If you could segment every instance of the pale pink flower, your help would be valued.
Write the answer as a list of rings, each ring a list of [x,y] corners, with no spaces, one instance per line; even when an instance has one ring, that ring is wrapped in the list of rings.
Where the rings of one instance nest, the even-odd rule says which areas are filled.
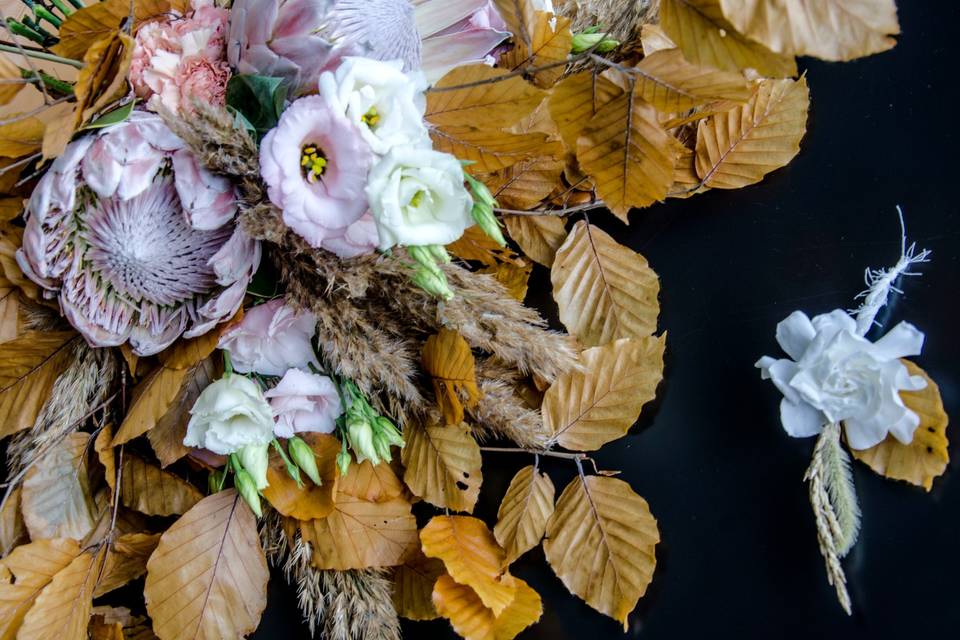
[[[298,312],[284,303],[283,299],[278,298],[248,310],[240,323],[230,328],[220,339],[219,347],[229,353],[234,369],[241,373],[257,373],[273,376],[283,376],[290,368],[307,368],[318,363],[315,356],[312,341],[316,328],[316,317],[310,312]]]
[[[226,98],[226,86],[231,74],[229,66],[225,61],[213,61],[203,57],[196,56],[183,60],[179,66],[174,81],[179,93],[178,100],[181,109],[185,107],[188,112],[193,108],[194,101],[215,106],[221,106],[225,104]]]
[[[372,215],[368,212],[348,227],[344,229],[342,235],[325,238],[320,247],[333,253],[342,259],[347,259],[375,252],[379,244],[379,237],[376,223]]]
[[[372,156],[371,150],[356,127],[344,115],[334,112],[320,96],[309,96],[295,101],[284,111],[277,126],[266,134],[261,145],[260,156],[261,174],[268,187],[269,199],[283,211],[283,222],[317,248],[328,238],[343,236],[345,229],[358,220],[368,208],[364,192]]]
[[[511,36],[492,0],[421,0],[415,7],[416,24],[423,41],[421,68],[430,83],[437,81],[450,70],[460,65],[483,62],[492,63],[491,52]]]
[[[273,433],[278,437],[291,439],[296,433],[307,432],[332,433],[336,426],[336,420],[343,412],[341,400],[335,383],[328,377],[303,371],[298,369],[289,369],[278,384],[264,394],[268,399],[276,421]]]

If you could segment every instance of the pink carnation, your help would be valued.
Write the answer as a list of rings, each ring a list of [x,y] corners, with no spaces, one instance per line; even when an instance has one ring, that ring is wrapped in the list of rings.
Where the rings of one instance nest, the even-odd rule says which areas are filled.
[[[241,373],[257,373],[273,376],[282,376],[291,368],[304,368],[318,364],[312,344],[317,322],[315,316],[308,312],[298,312],[284,303],[283,298],[278,298],[249,309],[240,323],[232,327],[221,336],[218,347],[229,353],[234,369]]]
[[[276,437],[289,438],[300,432],[309,432],[332,433],[336,425],[336,419],[343,413],[342,404],[336,387],[331,378],[290,368],[275,387],[264,394],[269,400],[276,421],[274,431]]]
[[[203,57],[196,56],[184,60],[179,66],[175,80],[179,93],[180,104],[190,106],[194,100],[216,106],[221,106],[225,104],[226,86],[231,74],[229,66],[225,61],[212,61]]]

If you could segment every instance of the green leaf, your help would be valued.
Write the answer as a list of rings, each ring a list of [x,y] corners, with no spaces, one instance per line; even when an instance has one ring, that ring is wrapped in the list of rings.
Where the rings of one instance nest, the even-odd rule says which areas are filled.
[[[287,96],[287,88],[282,78],[245,74],[232,76],[227,85],[226,96],[226,103],[241,116],[259,133],[264,133],[277,124]]]
[[[136,104],[136,100],[133,100],[128,103],[106,113],[82,128],[84,130],[103,128],[124,122],[128,119]]]

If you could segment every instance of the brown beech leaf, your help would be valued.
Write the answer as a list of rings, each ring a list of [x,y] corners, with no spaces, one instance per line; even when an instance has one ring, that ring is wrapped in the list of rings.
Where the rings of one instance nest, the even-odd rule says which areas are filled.
[[[577,477],[565,488],[548,523],[544,549],[547,561],[568,589],[595,609],[621,622],[627,629],[627,618],[651,581],[656,563],[655,547],[660,538],[656,521],[650,512],[647,502],[635,493],[627,483],[614,478],[598,476]],[[577,549],[583,552],[570,552]]]
[[[99,431],[94,440],[94,450],[100,463],[104,469],[104,479],[110,490],[111,497],[116,488],[116,458],[114,450],[111,446],[113,434],[113,427],[109,424],[105,424]]]
[[[108,623],[100,616],[96,615],[92,615],[89,623],[88,632],[90,640],[125,640],[122,624],[118,622]]]
[[[877,473],[891,479],[900,480],[931,490],[934,478],[943,474],[949,461],[948,442],[946,431],[948,420],[938,386],[933,381],[922,369],[912,362],[903,360],[910,374],[922,376],[927,381],[927,387],[918,391],[902,391],[900,395],[905,405],[921,418],[911,443],[904,445],[889,435],[884,441],[867,450],[851,450],[854,457],[866,464]]]
[[[13,63],[9,55],[5,55],[0,58],[0,105],[5,105],[12,101],[26,85],[21,75],[19,67]]]
[[[658,299],[659,279],[642,256],[619,243],[599,228],[579,220],[558,251],[551,272],[554,298],[558,305],[560,319],[569,332],[586,346],[602,345],[618,338],[648,336],[656,330],[659,307]]]
[[[370,502],[342,494],[337,497],[334,511],[324,518],[300,523],[302,537],[312,545],[312,563],[317,569],[333,570],[363,569],[373,567],[388,567],[402,564],[415,554],[418,544],[416,524],[409,502],[403,498],[379,502]]]
[[[179,515],[184,513],[204,498],[203,494],[190,483],[131,453],[126,453],[123,457],[120,494],[122,504],[147,515],[162,516]]]
[[[323,482],[320,486],[316,485],[303,474],[303,487],[298,487],[295,481],[287,472],[283,460],[275,451],[271,451],[270,462],[267,473],[269,485],[262,491],[263,495],[277,511],[284,515],[301,520],[310,520],[326,517],[333,511],[339,475],[336,464],[336,457],[340,450],[340,443],[335,436],[314,433],[302,434],[316,456],[317,467]]]
[[[86,640],[86,634],[92,607],[92,602],[106,554],[106,547],[86,551],[75,557],[65,568],[61,569],[41,591],[25,617],[16,637],[25,640]]]
[[[214,355],[203,360],[190,369],[184,379],[180,391],[166,412],[146,434],[154,451],[162,466],[165,467],[187,455],[192,450],[183,444],[190,416],[189,412],[202,391],[211,383],[223,375],[223,363],[220,357]]]
[[[696,148],[696,170],[704,185],[712,188],[735,189],[759,182],[768,173],[786,165],[799,153],[800,142],[806,131],[806,123],[809,104],[809,93],[805,77],[798,80],[765,80],[759,84],[753,96],[747,104],[713,116],[699,123]]]
[[[510,237],[516,242],[526,256],[538,263],[548,267],[553,264],[556,252],[563,243],[567,235],[563,218],[559,216],[545,215],[541,216],[509,215],[503,218]]]
[[[618,340],[604,346],[587,349],[581,355],[582,371],[572,371],[561,375],[545,394],[542,409],[545,427],[554,433],[550,441],[572,450],[585,451],[598,449],[606,443],[624,436],[640,415],[643,405],[654,398],[656,389],[663,376],[665,334],[658,337],[651,336]]]
[[[703,186],[699,177],[696,172],[694,151],[678,143],[679,154],[674,172],[674,180],[667,197],[684,199],[696,194],[709,190],[709,187]]]
[[[266,590],[269,574],[254,515],[232,488],[206,497],[178,520],[162,535],[158,546],[148,561],[144,594],[147,611],[153,622],[154,633],[162,640],[177,640],[183,638],[210,640],[241,637],[254,631],[266,606]]]
[[[888,50],[895,46],[896,40],[890,36],[901,33],[894,0],[720,0],[723,14],[741,33],[778,53],[790,55],[808,55],[831,61],[846,61]]]
[[[432,597],[435,582],[445,571],[443,564],[440,560],[426,557],[419,551],[416,556],[396,568],[393,576],[394,584],[392,593],[394,605],[399,616],[409,619],[421,621],[437,619],[439,616],[433,604]]]
[[[529,46],[532,41],[533,26],[536,21],[536,6],[532,0],[493,0],[498,12],[503,19],[509,31],[513,34],[515,42]]]
[[[532,67],[551,67],[533,73],[533,81],[538,87],[548,88],[555,84],[562,76],[571,50],[573,36],[570,28],[571,20],[567,17],[555,15],[551,12],[536,11],[529,29],[530,38],[521,42],[516,42],[514,48],[500,56],[499,66],[515,71]]]
[[[127,607],[93,606],[90,627],[91,640],[157,640],[149,626],[149,622],[145,616],[134,615]],[[119,626],[120,634],[116,631]],[[98,632],[102,636],[96,636]]]
[[[521,579],[508,575],[503,578],[516,587],[516,596],[510,605],[498,616],[485,606],[477,594],[471,587],[456,583],[450,575],[442,575],[434,585],[433,598],[436,607],[443,617],[449,619],[456,632],[467,640],[511,640],[526,628],[539,620],[542,614],[542,604],[539,594]]]
[[[59,42],[50,49],[58,55],[81,60],[94,43],[116,31],[129,16],[131,4],[130,0],[104,0],[90,5],[71,14],[58,29]],[[137,0],[132,3],[136,25],[168,14],[171,9],[183,9],[185,3],[179,1],[169,2],[162,0]]]
[[[509,128],[531,113],[543,100],[546,93],[517,76],[498,81],[479,84],[474,83],[489,81],[508,75],[507,70],[491,68],[483,63],[456,67],[437,82],[427,95],[426,120],[435,125],[470,125],[482,120],[485,127]],[[465,88],[447,89],[454,86],[472,85]]]
[[[24,519],[32,539],[55,538],[66,538],[83,539],[94,528],[97,511],[89,483],[86,455],[90,440],[89,433],[73,432],[49,449],[27,472],[24,478],[21,500]]]
[[[438,507],[461,511],[472,511],[478,498],[482,481],[481,470],[481,452],[468,426],[463,424],[447,426],[431,425],[424,426],[410,421],[403,430],[406,442],[402,452],[402,460],[404,467],[404,481],[413,494]]]
[[[423,553],[429,557],[440,559],[453,580],[474,590],[484,605],[493,611],[495,616],[499,616],[516,597],[517,586],[504,578],[506,563],[505,553],[483,521],[469,516],[434,516],[420,532],[420,537]]]
[[[484,180],[501,207],[526,210],[537,205],[550,195],[558,185],[565,164],[560,159],[550,156],[539,156],[518,163],[496,174],[491,175]]]
[[[612,212],[625,222],[631,208],[647,206],[666,197],[668,189],[672,182],[673,169],[676,161],[676,151],[670,143],[671,136],[661,127],[655,109],[641,98],[636,90],[630,90],[601,107],[585,126],[577,142],[576,155],[582,168],[594,181],[597,192]]]
[[[132,37],[121,31],[116,31],[95,42],[84,55],[85,66],[79,71],[75,87],[77,126],[88,121],[99,111],[114,101],[123,97],[129,89],[127,77],[133,53],[134,43]]]
[[[25,117],[0,126],[0,157],[17,158],[34,152],[40,149],[43,139],[45,124],[38,117]],[[14,114],[9,118],[15,118],[18,114]]]
[[[648,56],[658,51],[676,48],[677,45],[670,39],[659,25],[647,23],[642,26],[641,31],[641,40],[644,56]]]
[[[158,422],[171,408],[176,400],[189,372],[187,369],[172,369],[160,365],[133,389],[132,403],[113,440],[112,446],[118,446],[144,434],[155,426]]]
[[[22,516],[21,505],[21,495],[22,487],[18,486],[12,489],[9,496],[0,513],[0,558],[7,556],[15,547],[29,540],[28,532]]]
[[[402,483],[392,468],[387,464],[373,465],[368,459],[361,463],[355,463],[351,464],[346,475],[337,477],[337,493],[348,495],[361,500],[373,502],[381,502],[395,499],[404,495],[405,489]]]
[[[484,127],[480,128],[468,125],[436,127],[431,130],[431,137],[437,150],[449,153],[461,160],[468,160],[474,163],[465,168],[472,174],[478,174],[495,172],[532,157],[553,153],[558,145],[549,141],[547,134],[540,132],[516,134]]]
[[[74,344],[81,338],[73,331],[30,331],[22,334],[16,339],[0,344],[0,415],[5,416],[0,426],[0,438],[32,426],[43,405],[49,397],[54,383],[72,360]]]
[[[724,17],[719,0],[660,0],[660,25],[669,38],[676,43],[690,62],[697,65],[710,66],[729,71],[752,69],[767,77],[784,77],[796,75],[796,64],[792,57],[776,54],[764,46],[738,33]]]
[[[503,262],[515,262],[521,265],[524,261],[511,250],[500,246],[477,225],[467,228],[463,235],[456,241],[446,246],[449,253],[464,260],[480,262],[486,266],[495,266]]]
[[[120,535],[108,549],[102,571],[94,592],[94,597],[98,597],[123,586],[145,574],[147,561],[159,542],[160,534],[136,533]]]
[[[572,152],[576,152],[578,140],[586,125],[601,108],[622,94],[623,90],[609,79],[586,70],[563,79],[552,89],[548,102],[550,114],[556,125],[566,148]]]
[[[532,261],[525,261],[522,267],[512,262],[505,262],[478,272],[491,275],[503,286],[511,297],[522,302],[525,300],[528,288],[529,279],[531,274],[533,265]]]
[[[662,112],[678,112],[713,101],[726,100],[745,102],[750,98],[751,92],[743,75],[738,72],[721,71],[714,68],[698,66],[688,63],[679,49],[670,49],[653,53],[645,57],[634,67],[631,76],[635,78],[637,90],[641,97]]]
[[[17,633],[27,613],[33,605],[40,592],[50,583],[54,576],[67,567],[80,553],[81,549],[77,541],[70,539],[48,539],[37,541],[17,547],[0,561],[0,573],[9,573],[7,581],[0,577],[0,640],[11,640],[17,637]]]
[[[444,328],[437,333],[428,337],[422,349],[422,364],[425,370],[431,377],[437,403],[448,426],[462,423],[464,416],[464,405],[461,401],[461,396],[467,397],[464,401],[468,408],[475,407],[480,398],[480,392],[476,384],[475,361],[469,345],[463,337],[456,331]]]
[[[540,472],[531,465],[520,470],[512,480],[498,510],[498,519],[493,531],[497,541],[505,551],[507,564],[510,564],[523,554],[536,546],[544,535],[547,521],[553,512],[555,491],[553,483],[547,475]]]
[[[14,339],[20,334],[20,308],[19,289],[0,271],[0,344]]]
[[[172,346],[157,355],[163,366],[173,369],[190,369],[209,357],[214,351],[225,328],[231,326],[232,321],[219,326],[207,333],[192,339],[181,339]]]

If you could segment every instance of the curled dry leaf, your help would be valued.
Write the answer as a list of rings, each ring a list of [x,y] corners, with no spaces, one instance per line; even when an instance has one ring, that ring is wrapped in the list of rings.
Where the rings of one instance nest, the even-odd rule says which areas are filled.
[[[164,0],[137,0],[132,3],[128,0],[105,0],[75,11],[63,22],[58,31],[59,43],[52,47],[53,52],[61,56],[77,59],[82,59],[94,43],[116,31],[130,16],[130,9],[133,8],[134,25],[166,15],[172,10],[183,11],[189,3],[178,0],[171,2]]]
[[[131,405],[113,440],[112,446],[118,446],[144,434],[155,426],[158,422],[172,407],[188,374],[188,369],[171,369],[160,365],[133,389]]]
[[[25,617],[16,637],[20,640],[85,640],[95,590],[101,574],[107,552],[105,546],[84,552],[74,558],[65,568],[61,569],[42,590]]]
[[[494,616],[499,616],[513,601],[517,593],[517,584],[505,579],[506,554],[482,520],[467,516],[436,516],[419,532],[423,553],[429,557],[440,559],[453,580],[474,590],[484,606],[492,610]]]
[[[787,165],[799,153],[800,142],[806,131],[806,123],[809,104],[809,93],[805,77],[798,80],[767,80],[760,82],[748,104],[712,116],[699,122],[696,147],[696,169],[703,185],[713,188],[735,189],[759,182],[767,173]]]
[[[581,355],[582,371],[573,371],[560,376],[545,394],[542,409],[545,426],[554,433],[550,441],[569,449],[583,451],[598,449],[606,443],[622,437],[637,420],[644,404],[653,399],[663,373],[665,334],[658,337],[651,336],[618,340],[604,346],[587,349]]]
[[[750,98],[751,92],[742,74],[688,63],[679,49],[668,49],[650,54],[642,59],[632,70],[631,76],[635,78],[637,93],[661,112],[680,112],[712,101],[723,100],[745,102]]]
[[[440,560],[426,557],[419,551],[416,556],[397,568],[394,574],[393,601],[397,613],[402,617],[413,620],[432,620],[439,617],[432,600],[432,595],[436,581],[445,571],[443,564]]]
[[[779,53],[790,55],[808,55],[831,61],[845,61],[885,51],[895,46],[896,41],[892,36],[900,33],[895,0],[720,0],[723,14],[741,33]]]
[[[105,542],[107,550],[102,570],[94,592],[94,597],[98,597],[121,587],[145,574],[147,569],[147,561],[159,542],[160,534],[136,533],[120,535],[113,543]]]
[[[113,427],[109,424],[105,424],[99,429],[94,440],[94,450],[100,463],[104,469],[104,478],[112,496],[116,488],[116,457],[115,452],[111,445],[113,434]]]
[[[540,472],[533,466],[527,466],[520,470],[512,480],[498,510],[497,522],[493,530],[495,538],[504,550],[506,555],[506,563],[510,564],[526,552],[538,545],[544,534],[547,522],[553,512],[555,491],[553,483],[547,475]]]
[[[525,300],[528,288],[529,279],[532,271],[533,263],[530,261],[525,261],[522,267],[513,262],[503,262],[495,266],[479,271],[479,273],[491,274],[505,289],[508,294],[513,298],[521,302]]]
[[[196,640],[215,640],[241,637],[255,630],[266,605],[266,588],[269,574],[254,515],[232,488],[204,498],[172,525],[161,537],[159,544],[149,560],[144,593],[148,614],[153,621],[154,631],[161,640],[192,638]]]
[[[529,46],[533,40],[531,36],[536,19],[537,8],[533,0],[492,0],[509,31],[514,35],[514,42]]]
[[[315,455],[317,466],[322,482],[318,487],[303,474],[303,486],[299,487],[286,470],[284,461],[275,451],[271,451],[270,462],[267,472],[268,487],[262,490],[263,495],[277,511],[284,515],[301,520],[310,520],[326,517],[333,511],[339,475],[336,464],[336,457],[340,450],[340,443],[336,437],[324,434],[308,433],[302,435]]]
[[[687,60],[696,65],[710,66],[729,71],[752,69],[767,77],[784,77],[796,75],[796,65],[793,58],[776,54],[764,46],[738,33],[723,15],[719,0],[660,0],[660,25],[667,36],[679,46]]]
[[[447,425],[455,425],[461,423],[464,417],[464,405],[460,399],[465,396],[466,407],[475,407],[480,398],[480,392],[476,384],[475,361],[469,345],[463,337],[456,331],[444,328],[436,334],[428,337],[422,349],[422,364],[425,370],[431,377],[437,403]]]
[[[627,618],[651,581],[656,563],[655,546],[660,539],[656,521],[650,512],[647,502],[633,491],[627,483],[614,478],[598,476],[583,476],[574,479],[564,490],[548,523],[544,551],[548,562],[569,590],[595,609],[621,622],[627,629]],[[572,549],[590,550],[583,553],[571,553]]]
[[[191,484],[174,474],[170,473],[134,454],[124,453],[120,493],[122,504],[147,515],[164,516],[183,514],[204,498],[203,494]]]
[[[534,67],[555,67],[543,69],[532,74],[533,81],[538,87],[548,88],[555,84],[562,76],[571,50],[573,37],[570,27],[571,20],[563,16],[558,16],[546,11],[536,11],[528,28],[530,37],[514,44],[514,48],[508,51],[500,57],[499,65],[514,71]]]
[[[33,542],[18,547],[0,561],[0,568],[5,570],[0,572],[8,575],[6,579],[0,578],[0,637],[5,640],[15,638],[26,615],[43,589],[80,554],[81,549],[77,541],[70,539],[46,539]]]
[[[553,264],[556,253],[567,237],[564,220],[559,216],[545,215],[541,216],[509,215],[502,218],[510,236],[527,256],[539,264],[549,267]]]
[[[578,140],[585,126],[601,108],[622,94],[623,90],[607,78],[587,71],[567,76],[552,89],[548,102],[550,114],[558,129],[565,146],[570,152],[576,152]]]
[[[648,23],[642,26],[641,31],[641,40],[644,56],[648,56],[658,51],[676,48],[677,45],[667,36],[660,25]]]
[[[659,307],[659,280],[643,256],[618,243],[604,231],[583,221],[578,221],[558,252],[551,271],[554,298],[558,305],[560,320],[571,334],[586,346],[602,345],[619,338],[648,336],[656,330]]]
[[[468,427],[463,424],[444,427],[433,424],[425,426],[412,421],[405,426],[404,433],[406,442],[402,452],[402,460],[404,467],[404,481],[413,494],[438,507],[470,512],[476,503],[482,482],[481,469],[481,452]]]
[[[482,120],[485,127],[509,128],[531,113],[543,100],[546,93],[517,76],[494,82],[488,82],[507,75],[508,71],[493,68],[483,64],[456,67],[439,80],[427,95],[426,120],[436,126],[453,125],[470,125]],[[450,89],[462,85],[474,85],[462,88]]]
[[[21,497],[22,487],[16,486],[11,491],[9,496],[0,513],[0,558],[6,557],[14,548],[23,543],[29,541],[28,531],[24,522],[21,509]]]
[[[403,496],[405,492],[405,487],[391,467],[387,464],[374,465],[368,459],[359,464],[355,463],[351,464],[346,475],[337,477],[337,493],[346,495],[366,501],[375,502],[389,501]]]
[[[16,339],[0,344],[0,415],[5,416],[0,426],[0,438],[30,427],[33,425],[43,405],[50,396],[55,381],[69,365],[73,356],[73,347],[79,338],[74,331],[31,331],[24,333]]]
[[[516,588],[516,596],[509,606],[499,615],[495,615],[493,611],[484,605],[476,592],[471,587],[457,583],[450,575],[442,575],[435,583],[432,597],[435,606],[440,615],[448,619],[456,632],[466,640],[511,640],[526,628],[539,620],[542,614],[542,604],[539,594],[521,579],[506,574],[503,578]]]
[[[920,423],[910,444],[904,445],[891,436],[872,448],[864,450],[852,450],[853,456],[866,464],[876,472],[888,478],[905,481],[931,491],[933,479],[943,474],[949,461],[948,442],[946,434],[948,419],[938,387],[928,375],[914,363],[904,360],[910,374],[923,376],[928,386],[921,390],[900,392],[905,405],[920,417]]]
[[[69,434],[49,449],[27,472],[23,480],[22,505],[24,519],[32,539],[63,538],[83,539],[95,526],[97,511],[89,481],[86,455],[91,436],[80,431]]]
[[[223,375],[223,361],[218,355],[212,355],[189,369],[183,381],[181,388],[169,408],[146,434],[157,457],[163,467],[167,466],[187,455],[192,450],[183,444],[190,416],[190,411],[202,391],[211,383]]]

